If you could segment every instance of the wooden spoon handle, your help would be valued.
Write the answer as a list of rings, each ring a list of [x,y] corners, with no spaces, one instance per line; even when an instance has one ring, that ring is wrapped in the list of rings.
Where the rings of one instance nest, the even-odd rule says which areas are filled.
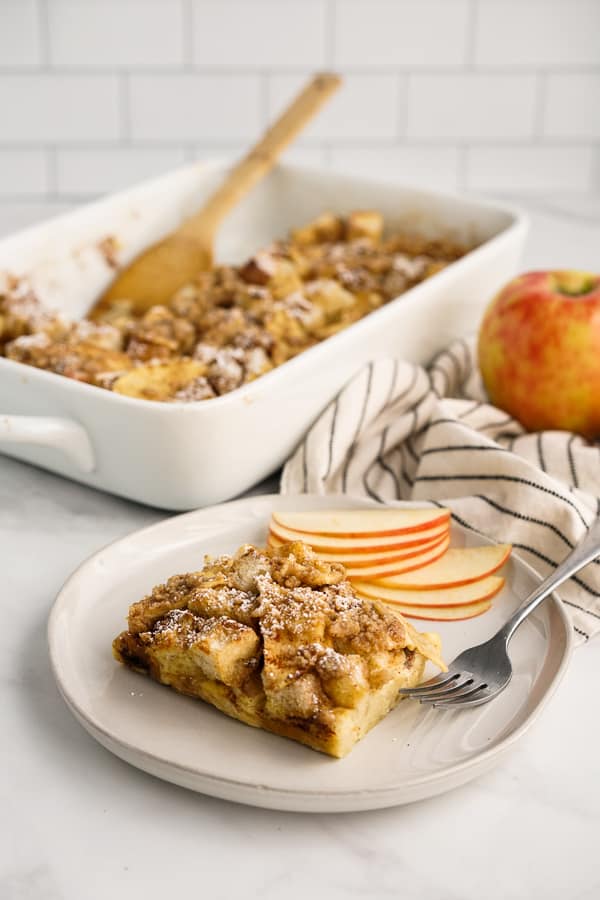
[[[206,233],[207,228],[214,229],[229,211],[272,167],[284,150],[341,84],[341,77],[331,73],[321,73],[313,77],[252,149],[233,167],[224,181],[208,199],[202,209],[184,223],[180,231],[191,236],[199,232]]]

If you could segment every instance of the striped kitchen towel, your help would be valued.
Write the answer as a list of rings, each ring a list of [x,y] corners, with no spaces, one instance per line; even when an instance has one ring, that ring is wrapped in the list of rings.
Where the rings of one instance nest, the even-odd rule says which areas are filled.
[[[571,550],[600,511],[600,448],[571,433],[554,431],[528,434],[512,417],[487,402],[476,364],[474,341],[458,340],[437,356],[427,370],[409,362],[385,358],[370,363],[351,380],[321,414],[282,471],[281,493],[360,494],[384,502],[396,500],[430,501],[450,508],[456,522],[500,542],[509,542],[540,575],[547,575]],[[592,562],[558,591],[567,608],[580,643],[600,632],[600,561]]]

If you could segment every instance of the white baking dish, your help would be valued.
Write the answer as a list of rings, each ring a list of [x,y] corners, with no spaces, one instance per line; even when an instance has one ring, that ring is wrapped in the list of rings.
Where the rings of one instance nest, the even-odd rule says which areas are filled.
[[[383,354],[425,363],[451,339],[476,330],[481,312],[496,289],[515,273],[528,227],[521,214],[492,203],[282,164],[229,217],[219,237],[217,257],[234,262],[327,208],[343,214],[355,208],[377,208],[390,225],[477,243],[477,249],[369,316],[255,381],[225,396],[201,402],[164,404],[125,397],[0,357],[0,448],[8,454],[102,489],[155,506],[171,509],[188,509],[218,502],[237,495],[276,469],[294,449],[307,427],[352,374],[367,361]],[[120,262],[128,262],[143,247],[161,237],[198,206],[222,175],[221,162],[187,167],[0,241],[0,270],[29,277],[42,302],[75,317],[82,316],[113,274],[98,243],[108,236],[117,238]]]

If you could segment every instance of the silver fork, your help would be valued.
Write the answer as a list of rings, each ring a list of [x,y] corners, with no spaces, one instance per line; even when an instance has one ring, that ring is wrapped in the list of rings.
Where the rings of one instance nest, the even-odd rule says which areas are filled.
[[[559,586],[600,555],[600,517],[590,527],[586,536],[551,574],[535,589],[507,622],[487,641],[464,651],[450,663],[447,672],[431,679],[418,687],[400,690],[400,694],[440,708],[453,709],[478,706],[491,700],[507,687],[512,675],[512,667],[507,650],[509,642],[517,629],[533,610]]]

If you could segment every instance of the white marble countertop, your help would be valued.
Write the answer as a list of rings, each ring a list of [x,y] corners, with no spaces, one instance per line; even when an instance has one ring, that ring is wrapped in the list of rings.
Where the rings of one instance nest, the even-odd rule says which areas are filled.
[[[600,896],[600,714],[597,699],[600,676],[600,646],[597,642],[576,650],[568,673],[546,711],[510,755],[492,773],[444,796],[404,807],[370,813],[316,816],[271,812],[218,801],[164,783],[128,766],[97,744],[72,717],[60,697],[51,676],[46,645],[46,620],[55,595],[70,572],[99,547],[165,514],[110,497],[0,455],[0,579],[4,627],[0,632],[2,739],[0,746],[0,900],[94,900],[199,896],[223,900],[239,896],[247,898],[382,898],[400,896],[405,900],[594,900]],[[534,218],[524,267],[600,268],[600,198],[554,198],[528,203]]]

